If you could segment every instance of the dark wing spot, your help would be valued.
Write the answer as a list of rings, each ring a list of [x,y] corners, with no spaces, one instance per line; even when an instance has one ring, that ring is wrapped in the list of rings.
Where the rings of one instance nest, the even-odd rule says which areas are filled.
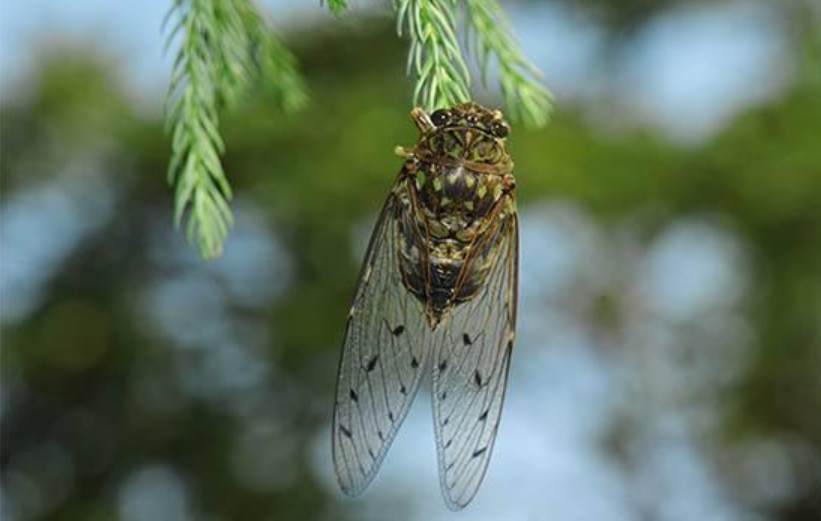
[[[401,384],[399,390],[401,394],[406,395],[407,395],[407,389],[405,385],[403,384],[402,386]]]
[[[481,388],[481,387],[483,383],[482,376],[479,370],[477,369],[474,374],[474,383],[475,383],[477,387]]]
[[[447,426],[448,425],[450,421],[450,417],[446,418],[445,418],[442,423],[443,426]]]
[[[391,331],[392,335],[397,337],[401,335],[405,332],[405,328],[403,325],[399,325]]]
[[[375,367],[378,360],[378,355],[374,355],[370,360],[369,359],[365,367],[366,371],[369,372],[373,371]]]
[[[444,448],[446,448],[447,449],[451,447],[453,440],[454,439],[450,439],[445,443]]]
[[[419,367],[419,362],[417,358],[415,357],[413,357],[411,361],[411,367],[415,369]]]
[[[483,448],[477,450],[473,452],[472,457],[478,457],[485,453],[487,449],[487,447],[483,447]]]
[[[344,426],[340,424],[339,426],[340,430],[343,434],[345,436],[348,438],[352,438],[352,431]]]
[[[472,345],[473,343],[473,341],[470,336],[466,333],[464,333],[463,336],[463,343],[466,345]]]
[[[445,391],[440,394],[440,399],[443,401],[445,401],[447,397],[447,392]]]
[[[372,449],[368,448],[368,452],[372,459],[376,460],[376,457]]]
[[[487,418],[489,413],[489,409],[487,409],[478,417],[479,421],[485,421]]]
[[[358,395],[354,389],[350,389],[350,394],[349,392],[350,397],[353,402],[358,403]]]
[[[378,436],[381,441],[384,441],[384,433],[380,430],[378,430],[377,433]]]
[[[393,422],[394,422],[395,418],[393,413],[391,412],[389,412],[388,415],[390,421]]]
[[[443,360],[438,364],[438,368],[439,372],[443,372],[446,370],[447,366],[447,359]]]

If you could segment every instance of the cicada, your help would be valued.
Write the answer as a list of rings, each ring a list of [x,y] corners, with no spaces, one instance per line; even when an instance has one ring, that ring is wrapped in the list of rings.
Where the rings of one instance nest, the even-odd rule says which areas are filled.
[[[518,280],[518,231],[513,164],[504,146],[510,129],[501,112],[468,102],[429,114],[417,108],[410,113],[421,135],[413,148],[396,148],[404,163],[382,210],[369,243],[348,319],[339,369],[332,429],[333,458],[338,481],[344,493],[355,495],[363,491],[374,478],[426,373],[432,373],[432,395],[441,489],[448,507],[458,511],[473,499],[485,475],[499,427],[515,333]]]

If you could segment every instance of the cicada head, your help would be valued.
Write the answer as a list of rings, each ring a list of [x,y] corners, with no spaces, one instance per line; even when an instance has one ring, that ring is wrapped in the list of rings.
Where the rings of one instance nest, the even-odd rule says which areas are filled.
[[[500,110],[491,110],[472,102],[437,110],[429,115],[420,109],[414,109],[412,114],[422,134],[418,146],[435,157],[445,157],[475,163],[494,165],[508,163],[510,160],[505,148],[505,141],[511,131]]]

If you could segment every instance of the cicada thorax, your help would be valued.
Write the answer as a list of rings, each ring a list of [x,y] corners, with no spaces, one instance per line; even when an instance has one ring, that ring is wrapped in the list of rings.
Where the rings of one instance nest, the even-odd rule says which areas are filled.
[[[402,240],[400,246],[400,267],[405,285],[425,307],[431,324],[434,328],[451,308],[476,296],[485,282],[492,266],[495,250],[499,242],[493,237],[515,210],[512,192],[512,174],[506,171],[480,172],[464,164],[445,164],[424,161],[406,165],[406,195],[402,204],[408,205],[407,219],[413,221],[402,224]]]

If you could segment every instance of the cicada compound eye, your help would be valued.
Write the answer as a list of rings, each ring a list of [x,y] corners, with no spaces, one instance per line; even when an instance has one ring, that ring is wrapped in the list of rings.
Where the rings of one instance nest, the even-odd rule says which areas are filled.
[[[431,120],[433,124],[437,127],[441,127],[445,125],[450,120],[450,115],[448,111],[444,109],[439,109],[434,112],[431,116]]]
[[[510,133],[510,128],[505,122],[501,121],[497,121],[493,123],[491,128],[492,132],[496,137],[504,139],[508,137]]]

